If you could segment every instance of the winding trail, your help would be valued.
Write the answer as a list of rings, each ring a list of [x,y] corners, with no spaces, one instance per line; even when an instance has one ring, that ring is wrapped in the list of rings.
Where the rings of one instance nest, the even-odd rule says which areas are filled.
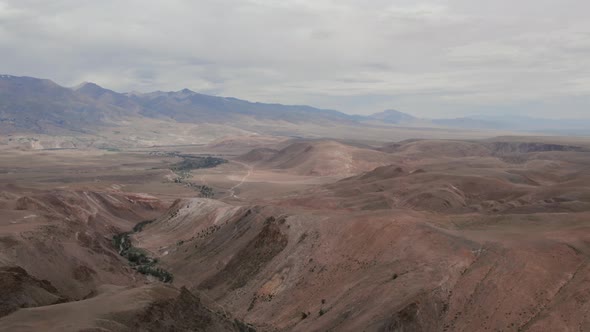
[[[236,193],[236,189],[240,187],[251,175],[253,171],[253,166],[237,161],[230,161],[233,163],[239,164],[247,168],[249,170],[248,171],[237,184],[230,188],[229,191],[228,195],[223,198],[226,198],[230,197],[233,198],[240,198],[234,193]]]

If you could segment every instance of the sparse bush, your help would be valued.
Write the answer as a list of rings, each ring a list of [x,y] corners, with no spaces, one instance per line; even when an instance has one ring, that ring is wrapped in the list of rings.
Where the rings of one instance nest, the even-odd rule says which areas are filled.
[[[214,192],[213,188],[206,185],[199,185],[201,186],[197,186],[201,195],[206,198],[210,198],[214,196]]]
[[[182,155],[184,160],[171,166],[171,169],[176,172],[189,171],[195,169],[208,168],[212,168],[224,163],[227,163],[227,160],[221,158],[211,157],[210,156],[204,157],[198,157],[186,155]]]
[[[150,275],[155,277],[159,280],[166,283],[169,283],[173,281],[173,275],[167,271],[163,269],[154,267],[147,265],[142,265],[137,268],[137,271],[145,275]]]
[[[156,220],[146,220],[136,224],[133,228],[133,232],[136,233],[141,232],[145,226],[155,221]]]
[[[237,319],[234,319],[235,324],[237,327],[239,332],[256,332],[256,331],[253,327],[248,324],[241,321]]]

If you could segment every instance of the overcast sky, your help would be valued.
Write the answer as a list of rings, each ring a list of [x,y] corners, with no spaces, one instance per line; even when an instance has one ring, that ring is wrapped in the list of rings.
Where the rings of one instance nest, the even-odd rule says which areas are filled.
[[[0,0],[0,73],[48,78],[68,87],[88,80],[118,91],[178,90],[186,87],[202,93],[236,97],[255,101],[306,104],[353,113],[367,114],[391,108],[425,117],[446,117],[473,114],[499,115],[512,114],[551,117],[590,117],[590,0],[459,0],[455,1],[309,0],[136,0]]]

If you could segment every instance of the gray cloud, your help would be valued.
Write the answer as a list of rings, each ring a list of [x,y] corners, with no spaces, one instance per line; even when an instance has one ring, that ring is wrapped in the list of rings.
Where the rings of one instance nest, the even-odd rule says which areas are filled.
[[[422,116],[438,117],[480,113],[525,114],[552,117],[590,117],[590,22],[586,18],[590,3],[580,0],[523,0],[519,1],[425,0],[421,1],[299,0],[278,1],[270,0],[170,0],[164,1],[0,0],[0,73],[46,77],[68,86],[84,81],[91,81],[119,91],[177,90],[186,87],[198,91],[260,101],[306,104],[356,113],[370,113],[387,108],[394,108]]]

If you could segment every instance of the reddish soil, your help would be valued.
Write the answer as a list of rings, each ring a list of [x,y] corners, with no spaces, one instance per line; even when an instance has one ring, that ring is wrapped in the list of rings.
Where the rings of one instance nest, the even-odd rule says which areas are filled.
[[[164,169],[173,162],[153,154],[134,165],[133,187],[123,180],[129,169],[102,169],[120,185],[68,182],[68,188],[50,188],[49,175],[34,183],[3,185],[0,189],[0,283],[5,291],[0,297],[0,330],[9,331],[191,331],[246,331],[251,328],[262,331],[590,331],[590,154],[587,143],[568,140],[502,138],[482,141],[409,140],[380,147],[325,140],[295,141],[263,138],[259,149],[248,152],[252,146],[239,144],[239,140],[221,141],[204,149],[230,149],[241,156],[219,167],[192,171],[190,181],[210,185],[215,194],[212,198],[195,198],[166,179]],[[134,247],[143,250],[175,278],[170,286],[135,272],[110,241],[115,234],[130,231],[138,222],[154,219],[129,236]],[[22,179],[30,170],[11,167],[1,177]],[[146,195],[120,188],[145,188]],[[60,168],[54,164],[47,167],[55,174]]]

